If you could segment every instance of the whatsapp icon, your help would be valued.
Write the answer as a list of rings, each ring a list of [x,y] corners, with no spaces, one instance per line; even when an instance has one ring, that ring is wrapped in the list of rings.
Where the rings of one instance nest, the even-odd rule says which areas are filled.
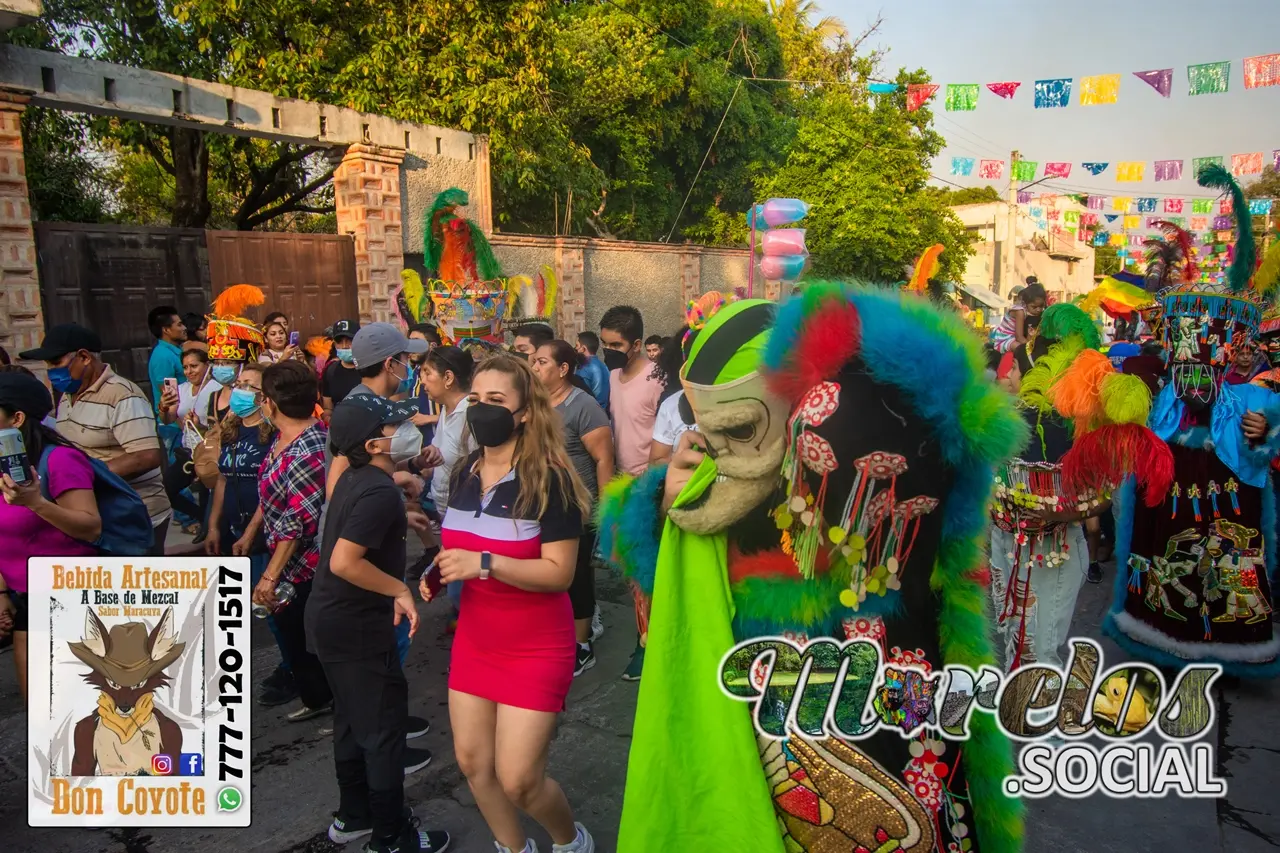
[[[223,788],[218,792],[217,799],[217,810],[220,812],[230,812],[235,811],[242,805],[242,794],[236,787],[228,786]]]

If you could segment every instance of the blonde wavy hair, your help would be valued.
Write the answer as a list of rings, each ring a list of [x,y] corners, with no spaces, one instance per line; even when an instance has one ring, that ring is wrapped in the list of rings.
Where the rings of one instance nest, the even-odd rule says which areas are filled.
[[[219,423],[220,438],[223,444],[230,444],[237,439],[241,425],[241,418],[233,413],[229,412]],[[257,426],[259,443],[264,445],[275,430],[265,418]],[[241,366],[240,375],[248,371],[256,372],[261,376],[266,366],[257,362],[246,362]],[[258,395],[265,399],[260,390]]]
[[[499,353],[488,357],[477,366],[473,378],[484,372],[498,372],[509,376],[526,415],[514,452],[514,466],[521,487],[515,509],[517,516],[539,518],[548,510],[550,478],[555,478],[566,510],[575,505],[586,523],[590,516],[591,498],[568,456],[563,436],[563,424],[551,405],[549,397],[524,360],[505,353]]]

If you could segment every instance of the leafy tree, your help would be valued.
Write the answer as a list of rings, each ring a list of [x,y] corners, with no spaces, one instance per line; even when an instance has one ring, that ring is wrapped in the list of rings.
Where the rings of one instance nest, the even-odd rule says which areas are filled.
[[[42,221],[97,222],[108,220],[112,191],[110,177],[89,147],[87,122],[83,117],[38,107],[28,107],[21,116],[25,166],[33,217]]]
[[[947,188],[939,188],[938,192],[943,203],[950,206],[979,203],[998,202],[1002,200],[999,192],[989,184],[977,187],[966,187],[957,189]]]

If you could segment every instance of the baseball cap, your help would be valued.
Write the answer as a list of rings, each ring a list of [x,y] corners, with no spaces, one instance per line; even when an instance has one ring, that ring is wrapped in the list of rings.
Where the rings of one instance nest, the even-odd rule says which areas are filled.
[[[345,337],[348,338],[353,338],[360,329],[359,321],[355,320],[340,320],[333,325],[330,337],[334,339]]]
[[[363,446],[378,427],[390,424],[398,424],[407,420],[418,412],[416,402],[406,401],[394,402],[374,394],[350,394],[334,408],[329,424],[329,439],[334,452],[343,455]]]
[[[16,372],[0,373],[0,406],[10,411],[22,411],[32,422],[40,422],[53,411],[53,402],[49,391],[42,382],[32,376]]]
[[[53,361],[61,358],[68,353],[75,352],[82,349],[92,353],[101,353],[103,348],[99,336],[91,330],[73,323],[59,324],[49,329],[44,338],[40,347],[19,353],[19,357],[24,360],[43,361]]]
[[[364,368],[378,363],[388,358],[398,356],[403,353],[420,354],[427,351],[428,343],[424,340],[409,339],[397,326],[389,323],[376,322],[361,328],[353,338],[352,349],[354,365],[358,368]]]

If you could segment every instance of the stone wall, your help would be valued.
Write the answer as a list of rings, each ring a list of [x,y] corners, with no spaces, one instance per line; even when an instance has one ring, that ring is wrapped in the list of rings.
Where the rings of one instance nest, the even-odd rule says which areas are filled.
[[[403,235],[405,254],[419,256],[423,254],[425,217],[439,193],[454,187],[467,191],[471,201],[464,214],[487,232],[492,232],[492,206],[489,179],[489,151],[487,137],[477,137],[475,144],[468,146],[468,159],[460,159],[455,156],[441,156],[435,157],[410,153],[404,159],[400,175],[404,230]]]
[[[16,361],[17,352],[38,346],[45,333],[36,263],[36,250],[32,226],[21,131],[21,115],[28,101],[25,95],[0,91],[0,343]]]

